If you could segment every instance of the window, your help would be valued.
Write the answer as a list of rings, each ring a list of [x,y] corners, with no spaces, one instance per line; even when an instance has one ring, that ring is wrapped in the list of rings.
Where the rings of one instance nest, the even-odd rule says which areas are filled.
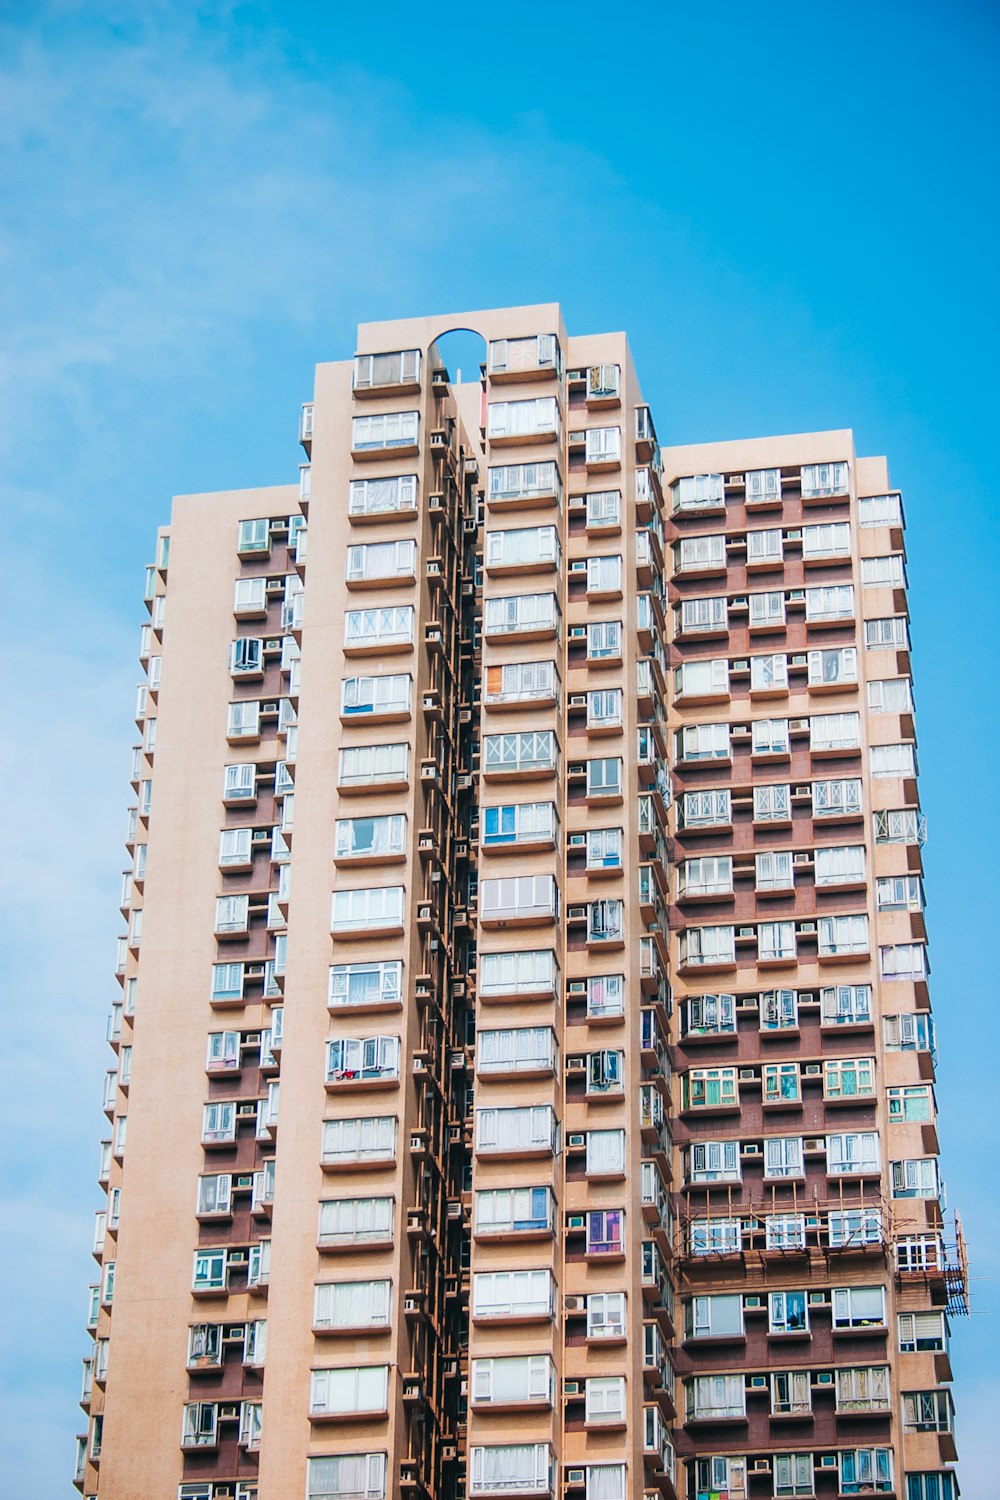
[[[919,845],[923,843],[925,838],[925,819],[916,809],[899,809],[876,812],[873,819],[875,841],[879,844],[899,843]]]
[[[551,1405],[554,1391],[554,1367],[548,1355],[541,1354],[516,1357],[476,1359],[472,1361],[471,1384],[471,1398],[474,1404],[489,1404],[497,1406],[528,1403],[534,1405]]]
[[[876,897],[879,910],[900,910],[920,913],[924,907],[922,885],[919,875],[879,877],[876,882]]]
[[[603,797],[620,798],[622,789],[622,771],[623,763],[620,758],[602,758],[587,760],[587,780],[586,793],[588,797]]]
[[[937,1158],[930,1157],[890,1162],[890,1173],[893,1198],[911,1198],[934,1199],[939,1197],[941,1189]]]
[[[833,1326],[834,1331],[883,1326],[886,1321],[886,1299],[885,1288],[879,1285],[836,1288],[832,1290]]]
[[[730,756],[730,727],[728,723],[713,723],[715,724],[692,725],[686,726],[677,733],[677,749],[678,759],[690,761],[699,760],[728,760]]]
[[[550,1447],[545,1443],[474,1446],[469,1449],[469,1494],[474,1495],[551,1494],[553,1462]]]
[[[416,510],[417,488],[418,479],[415,474],[357,480],[350,481],[348,514],[353,518],[411,512]]]
[[[768,1331],[774,1334],[800,1334],[809,1332],[809,1326],[807,1296],[805,1291],[770,1292],[768,1299],[768,1312],[769,1316]]]
[[[621,726],[623,722],[623,694],[621,689],[590,690],[587,694],[587,730],[609,729]]]
[[[755,887],[758,892],[791,890],[794,884],[792,857],[792,851],[779,851],[755,855]]]
[[[676,697],[707,697],[725,695],[729,693],[729,665],[726,657],[710,660],[685,662],[675,669],[675,693]]]
[[[825,847],[817,848],[814,853],[815,886],[855,885],[865,881],[865,853],[863,844],[857,846]]]
[[[827,1175],[878,1175],[881,1169],[878,1132],[854,1132],[854,1133],[827,1135]]]
[[[733,926],[690,927],[680,934],[680,952],[682,965],[691,967],[734,966],[736,961],[735,950],[735,930]]]
[[[869,649],[886,649],[909,650],[909,632],[907,620],[903,615],[865,620],[865,643]]]
[[[490,440],[501,438],[526,438],[559,433],[559,410],[555,397],[543,397],[533,399],[504,402],[491,402],[488,407],[487,434]]]
[[[331,930],[335,935],[374,929],[402,927],[404,887],[389,887],[338,891],[333,894],[332,905]]]
[[[740,1294],[708,1295],[692,1297],[685,1305],[685,1337],[690,1338],[740,1338],[744,1337],[743,1300]]]
[[[215,1002],[229,1000],[239,1001],[243,1000],[244,967],[242,963],[213,964],[211,991],[211,1000]]]
[[[553,660],[543,661],[509,663],[504,665],[488,666],[485,671],[485,702],[487,706],[524,701],[552,699],[556,696],[558,684],[556,664]]]
[[[719,1068],[692,1068],[684,1077],[684,1108],[696,1108],[730,1107],[738,1104],[739,1100],[736,1071],[733,1067]]]
[[[626,1335],[626,1295],[623,1291],[610,1293],[590,1294],[586,1296],[587,1324],[587,1338],[592,1339],[624,1339]]]
[[[850,524],[840,522],[804,526],[802,536],[803,558],[836,557],[845,557],[850,555]]]
[[[778,563],[783,559],[783,535],[780,528],[770,528],[766,529],[749,530],[746,537],[747,543],[747,564]]]
[[[953,1408],[950,1393],[945,1390],[936,1389],[902,1394],[904,1430],[920,1432],[949,1433],[953,1431]]]
[[[586,1169],[588,1176],[624,1176],[626,1168],[626,1139],[624,1130],[589,1130],[586,1136]]]
[[[622,653],[622,626],[620,621],[589,622],[587,626],[587,661],[620,660]]]
[[[396,1157],[397,1121],[394,1116],[372,1116],[374,1117],[340,1118],[324,1121],[322,1128],[322,1164],[329,1166],[391,1163]]]
[[[545,1269],[522,1271],[506,1271],[478,1273],[473,1276],[472,1307],[474,1319],[546,1319],[551,1316],[554,1304],[554,1285],[551,1272]]]
[[[586,525],[588,530],[599,530],[618,531],[621,526],[621,495],[618,490],[594,492],[587,495]]]
[[[208,1143],[228,1142],[236,1139],[236,1101],[220,1101],[204,1105],[203,1115],[202,1141]]]
[[[231,1211],[231,1196],[232,1180],[230,1173],[199,1176],[196,1212],[199,1216],[227,1216]]]
[[[890,1122],[933,1122],[935,1112],[932,1089],[928,1084],[890,1087],[887,1091]]]
[[[554,630],[558,624],[559,613],[555,593],[541,593],[493,598],[485,600],[485,635],[528,633]]]
[[[903,517],[901,497],[897,494],[879,496],[861,497],[858,502],[859,512],[859,522],[862,527],[883,526],[903,526]]]
[[[384,449],[416,447],[419,433],[419,413],[415,411],[397,412],[352,418],[352,450],[356,452]]]
[[[481,1108],[476,1110],[476,1149],[478,1153],[499,1155],[551,1153],[554,1149],[557,1126],[554,1111],[550,1105],[497,1108]]]
[[[692,634],[724,630],[728,629],[727,600],[726,595],[683,600],[680,607],[680,626],[682,634]]]
[[[219,864],[222,868],[234,866],[249,866],[252,860],[251,849],[252,828],[225,829],[220,833]]]
[[[753,786],[753,814],[755,822],[770,821],[789,821],[791,817],[791,787],[787,784],[767,784]]]
[[[722,533],[714,535],[682,538],[675,548],[676,568],[678,572],[690,572],[724,570],[726,563],[725,551],[726,539]]]
[[[622,868],[623,840],[623,830],[619,828],[589,829],[586,834],[586,866],[588,870],[617,870]]]
[[[901,744],[872,746],[870,752],[872,777],[879,778],[912,777],[916,776],[915,750],[913,744],[903,743]]]
[[[587,1095],[607,1093],[621,1094],[624,1086],[624,1053],[616,1050],[600,1050],[587,1055]]]
[[[874,1097],[875,1089],[874,1075],[875,1063],[873,1058],[856,1059],[827,1059],[824,1064],[824,1099],[834,1101]]]
[[[694,1492],[690,1500],[722,1500],[723,1495],[729,1500],[746,1500],[746,1460],[742,1458],[714,1457],[702,1458],[693,1460]]]
[[[557,975],[555,955],[550,949],[503,953],[482,953],[479,960],[480,976],[479,993],[482,998],[553,993],[556,987]]]
[[[559,496],[561,488],[557,466],[554,462],[547,462],[489,467],[489,499],[492,504]]]
[[[551,1232],[553,1205],[551,1189],[547,1187],[526,1187],[484,1190],[475,1193],[475,1229],[481,1233],[516,1232]]]
[[[587,980],[587,1018],[591,1019],[622,1015],[624,1008],[624,975],[608,975],[590,976]]]
[[[557,825],[555,805],[550,802],[511,804],[482,808],[483,828],[482,841],[485,848],[536,842],[550,842],[554,839]]]
[[[688,1164],[688,1181],[693,1184],[716,1182],[739,1182],[741,1178],[738,1140],[725,1141],[706,1141],[693,1144],[689,1147]]]
[[[821,989],[822,1021],[823,1026],[870,1024],[872,1019],[872,993],[870,984],[829,986]]]
[[[906,588],[905,566],[902,554],[891,554],[861,559],[861,576],[863,585],[885,587]]]
[[[412,680],[410,674],[388,674],[384,676],[362,676],[343,679],[341,687],[341,712],[343,716],[380,715],[409,716],[411,708]]]
[[[783,653],[750,657],[750,692],[775,692],[788,690],[788,657]]]
[[[620,390],[620,367],[616,364],[600,364],[587,369],[587,401],[610,400],[618,397]]]
[[[811,1496],[815,1493],[812,1453],[774,1454],[774,1496],[784,1500],[788,1497]],[[781,1400],[795,1403],[786,1408],[790,1413],[810,1411],[808,1390],[803,1396],[802,1379],[809,1380],[806,1372],[795,1372],[786,1376],[772,1375],[772,1412],[783,1410],[774,1404]],[[804,1399],[808,1402],[804,1407],[799,1403]]]
[[[765,1180],[800,1178],[805,1176],[802,1138],[788,1137],[777,1137],[764,1139],[764,1174]]]
[[[616,1209],[588,1211],[586,1215],[586,1254],[591,1255],[609,1255],[618,1256],[624,1254],[624,1211]]]
[[[848,490],[848,464],[844,462],[803,465],[801,473],[802,498],[816,498],[832,495],[846,494]]]
[[[386,1455],[383,1451],[330,1457],[313,1457],[308,1459],[307,1500],[386,1500]]]
[[[784,1063],[763,1063],[762,1068],[762,1097],[765,1104],[775,1104],[796,1102],[801,1099],[801,1087],[798,1063],[793,1062]],[[791,994],[794,998],[794,992],[786,991],[777,994]]]
[[[920,1473],[907,1473],[906,1478],[906,1500],[958,1500],[959,1493],[955,1474],[948,1470]]]
[[[326,1083],[373,1082],[398,1079],[400,1038],[392,1036],[379,1036],[361,1039],[344,1038],[328,1041],[326,1045]]]
[[[227,721],[227,739],[231,741],[242,740],[255,740],[260,738],[260,703],[255,700],[229,703]],[[239,794],[227,790],[226,797],[231,798]]]
[[[927,977],[926,947],[921,942],[880,947],[880,971],[883,978],[889,980],[906,980],[921,981]]]
[[[888,1448],[867,1448],[839,1452],[841,1493],[846,1495],[863,1494],[874,1492],[889,1492],[893,1491],[892,1466],[892,1450]]]
[[[683,794],[680,803],[680,820],[684,828],[728,825],[731,821],[731,794],[728,788],[707,791],[689,792]]]
[[[398,1005],[402,998],[402,962],[397,960],[331,965],[329,977],[328,1004],[330,1008],[383,1005]]]
[[[722,473],[680,477],[672,486],[674,509],[678,511],[695,511],[703,509],[720,509],[724,507],[724,478]]]
[[[320,1246],[329,1246],[389,1242],[393,1240],[394,1199],[390,1197],[350,1198],[320,1201],[318,1239]]]
[[[853,778],[846,780],[826,780],[814,782],[812,788],[812,808],[814,818],[835,817],[860,813],[862,806],[862,781]]]
[[[816,622],[853,619],[855,605],[853,585],[847,584],[815,586],[805,590],[807,622]]]
[[[738,1253],[742,1246],[742,1221],[737,1218],[713,1218],[709,1219],[692,1219],[689,1223],[689,1249],[693,1256],[715,1254]]]
[[[913,1313],[902,1313],[898,1315],[898,1325],[899,1347],[901,1352],[947,1352],[949,1331],[945,1313],[941,1311],[925,1311]]]
[[[405,854],[406,818],[403,814],[337,820],[335,824],[335,840],[334,851],[336,859],[357,858],[383,858]]]
[[[794,922],[760,922],[757,929],[758,963],[793,961],[796,955],[796,938]]]
[[[526,920],[549,920],[556,916],[558,908],[558,890],[553,875],[537,875],[483,880],[480,886],[481,917],[483,921]]]
[[[347,547],[346,577],[348,582],[401,579],[410,579],[415,575],[416,559],[416,542],[412,539],[355,545]]]
[[[733,890],[733,861],[731,856],[692,858],[681,863],[679,874],[679,895],[684,898],[731,894]]]
[[[811,1374],[808,1370],[773,1373],[771,1377],[771,1415],[805,1415],[811,1411]],[[776,1494],[813,1494],[812,1455],[799,1455],[805,1459],[808,1472],[808,1489],[802,1490],[797,1488],[789,1489],[782,1488],[780,1477],[776,1486]]]
[[[622,590],[622,559],[620,555],[587,557],[587,594],[620,597]]]
[[[806,1223],[804,1214],[771,1214],[765,1219],[766,1248],[770,1250],[797,1250],[804,1249],[806,1245]]]
[[[387,353],[355,356],[353,386],[354,391],[363,391],[379,387],[417,384],[420,378],[421,350],[414,349]]]
[[[910,713],[914,710],[910,679],[905,677],[891,679],[870,681],[868,685],[868,699],[870,709],[875,712]]]
[[[742,1417],[746,1415],[744,1379],[743,1375],[709,1375],[693,1377],[687,1385],[687,1420],[724,1420]]]
[[[854,647],[825,650],[815,650],[808,652],[808,681],[810,686],[831,686],[857,682],[857,652]]]
[[[933,1021],[927,1015],[902,1014],[885,1016],[883,1020],[884,1039],[887,1050],[913,1050],[935,1052],[935,1037]]]
[[[762,992],[759,999],[760,1030],[768,1032],[787,1031],[796,1029],[799,1024],[797,992],[789,988]]]
[[[310,1413],[314,1415],[341,1415],[386,1411],[388,1402],[388,1365],[337,1368],[311,1372]]]
[[[347,611],[345,618],[345,649],[360,649],[413,643],[414,611],[412,606],[363,609]]]
[[[818,918],[818,950],[820,957],[867,953],[869,946],[867,915],[861,914]]]
[[[556,763],[556,742],[552,730],[539,732],[487,735],[484,742],[485,755],[484,764],[486,774],[495,773],[523,773],[554,770]]]
[[[588,1425],[625,1425],[625,1377],[592,1377],[585,1381],[585,1419]]]
[[[881,1244],[883,1238],[881,1212],[878,1208],[861,1208],[857,1209],[831,1210],[828,1216],[828,1243],[831,1248],[849,1248]]]
[[[490,340],[488,366],[491,375],[507,373],[513,374],[560,369],[560,355],[558,341],[554,334],[539,334],[519,338]]]
[[[736,1034],[735,995],[725,994],[708,994],[689,998],[683,1002],[685,1009],[684,1030],[686,1034]]]
[[[259,638],[245,637],[232,642],[230,653],[230,671],[232,675],[259,675],[263,669],[263,640]]]
[[[621,461],[621,429],[616,427],[587,428],[585,438],[585,461],[586,465],[617,466]]]
[[[751,630],[758,629],[783,627],[786,623],[785,602],[784,593],[780,591],[753,592],[749,596],[749,626]]]
[[[405,782],[408,778],[409,756],[409,745],[404,743],[350,747],[341,749],[339,759],[338,783],[342,786],[376,785],[388,782]]]
[[[860,716],[856,713],[812,715],[809,721],[810,727],[810,751],[819,752],[860,748]]]
[[[750,727],[753,738],[753,754],[779,754],[786,757],[790,750],[789,721],[785,718],[755,718]]]

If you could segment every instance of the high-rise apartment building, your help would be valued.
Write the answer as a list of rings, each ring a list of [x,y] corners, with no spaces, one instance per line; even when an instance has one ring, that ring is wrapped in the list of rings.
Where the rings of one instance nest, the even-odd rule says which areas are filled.
[[[962,1239],[946,1232],[938,1161],[901,502],[882,459],[856,458],[848,431],[660,450],[623,335],[570,337],[550,305],[361,326],[355,359],[319,366],[300,432],[307,458],[300,485],[178,498],[147,580],[124,910],[100,1178],[108,1199],[98,1218],[77,1487],[98,1500],[510,1500],[754,1500],[882,1494],[906,1500],[955,1500],[947,1317],[965,1306]],[[455,325],[483,336],[483,380],[452,381],[434,341]]]

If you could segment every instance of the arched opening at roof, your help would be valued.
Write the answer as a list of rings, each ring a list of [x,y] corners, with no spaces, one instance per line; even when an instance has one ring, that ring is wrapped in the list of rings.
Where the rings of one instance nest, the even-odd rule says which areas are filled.
[[[484,337],[473,330],[459,328],[446,331],[437,337],[432,344],[429,353],[429,367],[443,366],[447,370],[450,383],[479,384],[483,367],[487,357],[487,346]]]

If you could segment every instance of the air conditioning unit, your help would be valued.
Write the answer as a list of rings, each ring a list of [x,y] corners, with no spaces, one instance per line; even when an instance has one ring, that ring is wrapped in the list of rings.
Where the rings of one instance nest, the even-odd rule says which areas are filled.
[[[809,1301],[810,1305],[827,1305],[828,1300],[823,1291],[809,1291]]]
[[[790,721],[790,732],[808,732],[810,725],[809,718],[803,719],[794,719]]]
[[[235,1179],[233,1183],[234,1190],[248,1190],[253,1188],[253,1173],[249,1174],[239,1174]]]
[[[564,1309],[567,1314],[574,1313],[584,1313],[586,1310],[586,1295],[567,1295],[564,1299]]]
[[[575,1232],[584,1231],[586,1227],[586,1215],[582,1214],[568,1214],[566,1220],[566,1228],[567,1232]]]
[[[277,518],[269,522],[269,532],[273,535],[280,535],[288,532],[288,523],[287,518]]]
[[[568,994],[573,995],[585,995],[587,991],[587,984],[586,980],[571,980],[568,984]]]
[[[818,1386],[830,1386],[834,1384],[834,1375],[832,1371],[821,1371],[815,1373],[815,1384]]]
[[[739,659],[732,662],[730,670],[734,672],[746,672],[750,670],[749,659]]]
[[[822,1073],[822,1068],[821,1064],[805,1064],[803,1070],[804,1076],[818,1076]]]
[[[425,762],[421,764],[420,779],[427,782],[436,781],[438,774],[438,769],[435,763]]]
[[[822,1469],[836,1469],[838,1465],[838,1459],[836,1454],[822,1454],[819,1459],[819,1467]]]
[[[569,697],[569,704],[570,708],[578,707],[585,708],[587,703],[587,697],[585,693],[583,694],[571,694]]]
[[[587,631],[587,626],[571,626],[568,633],[570,639],[586,639]]]
[[[568,921],[582,921],[586,919],[586,907],[583,905],[570,905],[567,911],[567,917]]]
[[[569,574],[585,574],[587,570],[587,559],[575,560],[570,562],[568,570]]]
[[[586,1056],[582,1055],[572,1055],[566,1058],[566,1072],[575,1072],[586,1071]]]
[[[790,659],[790,664],[792,667],[803,666],[807,665],[807,656],[804,654],[793,654]]]
[[[804,921],[799,923],[797,929],[800,934],[814,934],[816,931],[816,925],[815,921]]]
[[[573,1133],[568,1135],[567,1140],[567,1148],[571,1150],[585,1148],[586,1144],[586,1133]]]
[[[576,1380],[565,1380],[563,1389],[565,1397],[576,1396],[583,1394],[584,1381]]]
[[[571,833],[568,837],[568,843],[569,847],[586,847],[586,833]]]
[[[567,1487],[581,1487],[585,1485],[586,1470],[582,1467],[578,1468],[573,1468],[567,1468],[565,1472],[565,1482]]]
[[[748,596],[735,596],[729,602],[729,609],[748,608]]]
[[[761,1148],[759,1144],[754,1142],[748,1142],[743,1145],[742,1149],[742,1153],[747,1156],[760,1154]]]
[[[744,1299],[744,1309],[760,1309],[764,1305],[762,1296],[755,1294],[747,1294]]]
[[[793,866],[806,866],[812,863],[812,855],[807,852],[793,854]]]
[[[739,1068],[738,1073],[739,1081],[754,1081],[756,1077],[755,1069],[751,1068]]]
[[[790,541],[801,541],[802,537],[802,532],[800,528],[795,528],[785,531],[785,540]]]
[[[751,1389],[767,1389],[768,1385],[768,1377],[765,1375],[752,1375],[750,1378],[750,1385]]]
[[[825,1151],[825,1138],[805,1138],[804,1143],[804,1151]]]
[[[227,1421],[238,1420],[240,1415],[240,1402],[233,1403],[221,1403],[218,1407],[218,1421]]]
[[[787,597],[789,602],[800,602],[805,600],[805,589],[794,589],[789,591]]]
[[[262,716],[278,714],[279,706],[276,701],[262,702],[260,706],[260,713]]]
[[[755,1458],[752,1465],[752,1470],[756,1472],[770,1472],[770,1458]]]
[[[751,938],[755,936],[755,929],[752,927],[742,927],[738,929],[738,936],[742,938]]]

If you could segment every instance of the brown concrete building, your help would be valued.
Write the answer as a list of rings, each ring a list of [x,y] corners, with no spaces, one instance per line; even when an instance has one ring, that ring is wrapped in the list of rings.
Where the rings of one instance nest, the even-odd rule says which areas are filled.
[[[98,1217],[77,1488],[98,1500],[437,1500],[522,1496],[596,1500],[729,1500],[870,1494],[955,1500],[947,1315],[965,1307],[961,1236],[946,1234],[938,1168],[901,504],[882,459],[857,459],[849,431],[661,450],[622,335],[568,337],[555,304],[360,326],[356,359],[320,366],[302,421],[301,485],[178,498],[148,575],[124,913],[101,1170],[108,1203]],[[482,380],[453,381],[434,342],[455,327],[484,339]]]

